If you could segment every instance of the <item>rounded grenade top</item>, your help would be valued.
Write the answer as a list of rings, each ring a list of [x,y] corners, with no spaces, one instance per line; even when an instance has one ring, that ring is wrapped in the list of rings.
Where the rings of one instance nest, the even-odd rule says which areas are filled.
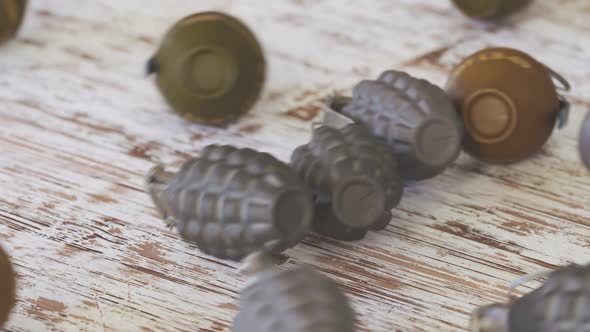
[[[474,157],[490,162],[505,163],[517,161],[528,157],[541,149],[551,134],[558,120],[562,126],[566,117],[569,104],[558,95],[552,76],[560,80],[567,90],[570,86],[560,77],[545,66],[527,54],[517,50],[508,48],[488,48],[475,53],[462,61],[451,73],[446,89],[463,119],[466,130],[464,149]]]
[[[167,32],[156,54],[148,63],[147,73],[155,73],[157,85],[166,100],[174,110],[190,120],[210,124],[216,124],[231,121],[249,110],[260,96],[265,76],[266,66],[262,48],[250,29],[237,18],[218,12],[204,12],[189,16],[179,21]]]
[[[0,44],[1,44],[14,37],[20,27],[23,20],[27,5],[28,0],[0,0]]]
[[[0,328],[7,320],[11,310],[14,305],[15,301],[15,275],[8,257],[6,253],[5,253],[0,246]]]
[[[580,138],[580,150],[582,159],[586,166],[590,169],[590,113],[588,113],[584,122]]]
[[[452,0],[453,3],[466,15],[475,19],[484,20],[494,20],[502,18],[522,8],[532,0]]]

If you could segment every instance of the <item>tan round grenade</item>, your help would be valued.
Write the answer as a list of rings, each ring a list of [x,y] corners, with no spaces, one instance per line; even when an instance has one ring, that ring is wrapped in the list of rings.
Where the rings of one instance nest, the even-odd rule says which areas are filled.
[[[365,80],[355,86],[352,99],[348,104],[341,106],[341,110],[336,110],[355,121],[366,125],[374,135],[389,143],[399,162],[400,174],[404,180],[420,180],[434,177],[446,169],[460,154],[463,128],[451,101],[442,89],[424,80],[416,78],[402,72],[390,70],[381,74],[377,80]]]
[[[466,15],[475,19],[484,20],[493,20],[502,18],[521,9],[527,5],[532,0],[452,0],[453,3]]]
[[[1,44],[11,39],[15,36],[19,29],[23,20],[26,11],[27,5],[28,0],[0,0],[0,44]]]
[[[584,122],[581,133],[580,138],[580,146],[579,144],[582,160],[586,166],[590,169],[590,113],[588,113]]]
[[[193,121],[210,124],[217,124],[230,121],[247,112],[253,105],[260,95],[265,77],[266,65],[262,49],[254,34],[237,18],[219,12],[204,12],[184,18],[174,25],[165,36],[158,51],[148,63],[148,73],[156,74],[156,83],[165,99],[176,112]]]
[[[233,323],[232,332],[355,332],[355,314],[347,298],[341,291],[336,283],[307,266],[300,266],[286,270],[280,270],[270,267],[264,267],[253,275],[251,282],[240,294],[240,310]]]
[[[538,152],[549,138],[559,119],[561,127],[565,124],[569,105],[558,93],[553,81],[552,76],[560,80],[566,89],[570,89],[566,81],[527,54],[517,50],[508,48],[488,48],[480,51],[466,58],[452,72],[446,87],[447,92],[452,99],[463,120],[466,131],[463,148],[474,157],[488,162],[507,163],[518,161]]]
[[[390,210],[398,204],[402,195],[403,185],[398,172],[397,163],[388,144],[374,137],[363,124],[351,124],[343,128],[338,129],[322,126],[314,129],[311,142],[296,149],[292,154],[291,163],[293,168],[313,191],[315,196],[316,214],[313,225],[314,230],[321,234],[340,240],[360,240],[369,229],[380,230],[387,226],[391,218]]]
[[[178,173],[171,174],[158,167],[152,170],[147,177],[149,191],[156,205],[169,225],[176,227],[179,233],[185,240],[195,243],[201,251],[219,258],[238,260],[258,250],[266,250],[274,253],[278,253],[298,243],[310,231],[313,214],[313,205],[310,192],[288,165],[265,153],[228,146],[211,145],[204,148],[200,157],[187,161]]]
[[[15,281],[15,274],[14,272],[8,256],[0,246],[0,329],[8,319],[8,317],[15,303],[15,290],[16,286]]]

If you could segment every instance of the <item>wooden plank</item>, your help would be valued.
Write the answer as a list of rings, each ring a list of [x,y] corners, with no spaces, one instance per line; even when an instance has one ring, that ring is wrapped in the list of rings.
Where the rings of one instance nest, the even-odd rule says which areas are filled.
[[[574,88],[567,96],[574,101],[569,127],[555,133],[543,152],[527,161],[507,167],[481,164],[464,155],[440,177],[408,187],[389,227],[356,243],[343,243],[312,235],[287,253],[287,265],[309,263],[337,281],[348,292],[358,314],[361,331],[466,331],[469,313],[479,305],[506,300],[506,288],[512,280],[524,274],[569,263],[587,263],[590,232],[589,175],[580,165],[576,142],[582,116],[590,106],[590,65],[589,5],[583,0],[537,0],[531,7],[499,26],[476,23],[461,16],[447,1],[421,0],[370,0],[347,5],[338,0],[230,1],[149,0],[103,1],[33,1],[19,38],[0,49],[0,243],[11,253],[19,278],[19,301],[6,331],[228,331],[237,309],[237,297],[244,283],[234,263],[212,259],[164,228],[143,188],[143,175],[157,161],[176,167],[209,143],[229,143],[268,151],[287,161],[293,148],[308,141],[311,123],[321,114],[323,98],[336,90],[346,94],[359,79],[372,78],[385,69],[399,68],[442,85],[454,63],[475,49],[492,45],[514,46],[531,53],[569,79]],[[176,20],[194,11],[217,9],[239,16],[258,33],[269,58],[270,71],[265,93],[251,113],[224,129],[189,124],[168,110],[151,81],[142,76],[143,63],[153,53],[163,33]],[[520,289],[525,292],[540,284],[533,282]]]

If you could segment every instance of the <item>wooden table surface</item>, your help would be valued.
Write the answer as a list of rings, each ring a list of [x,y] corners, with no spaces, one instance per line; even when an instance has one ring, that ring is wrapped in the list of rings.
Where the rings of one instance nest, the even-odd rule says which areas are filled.
[[[443,86],[451,67],[465,55],[485,46],[512,46],[531,53],[570,80],[574,89],[565,95],[574,103],[568,128],[556,132],[541,153],[532,159],[510,166],[484,165],[463,154],[442,176],[408,187],[389,227],[355,243],[343,243],[311,234],[302,244],[286,252],[288,265],[308,263],[338,282],[349,295],[358,314],[360,331],[466,331],[469,313],[477,306],[507,299],[506,290],[511,281],[525,274],[566,264],[590,262],[590,174],[581,166],[576,143],[582,117],[590,105],[590,6],[587,0],[537,0],[528,9],[500,25],[485,25],[466,19],[444,0],[375,0],[348,2],[337,0],[102,0],[32,0],[20,37],[0,48],[0,244],[11,254],[18,276],[18,303],[5,330],[10,331],[228,331],[237,309],[237,298],[245,280],[236,270],[238,264],[209,257],[165,228],[143,187],[144,173],[158,161],[174,168],[210,143],[227,143],[264,150],[288,161],[291,150],[309,140],[311,123],[321,117],[323,98],[335,91],[347,94],[359,79],[374,78],[385,69],[400,69]],[[190,124],[169,111],[151,80],[143,76],[144,64],[169,26],[185,15],[212,8],[239,16],[256,31],[265,48],[271,70],[262,99],[248,115],[224,129]],[[521,293],[540,285],[539,279],[520,288]]]

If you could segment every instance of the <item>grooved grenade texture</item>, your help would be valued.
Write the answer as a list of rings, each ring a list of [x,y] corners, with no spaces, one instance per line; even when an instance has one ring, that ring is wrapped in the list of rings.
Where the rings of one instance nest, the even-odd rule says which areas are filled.
[[[7,320],[11,310],[15,303],[15,275],[8,257],[0,246],[0,329]]]
[[[313,227],[317,232],[341,240],[357,240],[363,237],[370,228],[382,229],[389,223],[391,216],[389,211],[399,203],[403,189],[396,162],[388,144],[374,137],[366,127],[360,124],[351,124],[339,130],[327,126],[323,126],[315,129],[310,143],[295,149],[290,161],[294,169],[314,191],[316,206],[316,216]]]
[[[267,271],[258,276],[255,282],[242,291],[240,298],[240,311],[234,321],[233,332],[355,332],[354,313],[347,299],[334,282],[324,277],[310,268],[306,267],[299,267],[294,269],[285,271]]]
[[[193,159],[187,162],[176,175],[172,176],[163,186],[151,186],[152,197],[170,223],[177,227],[178,231],[185,240],[196,243],[203,252],[221,258],[238,260],[257,250],[264,249],[278,253],[298,243],[309,230],[313,216],[313,206],[310,193],[289,166],[268,154],[255,151],[251,149],[240,149],[230,146],[211,145],[204,149],[200,158]]]
[[[375,81],[362,81],[354,88],[352,101],[341,110],[343,114],[358,122],[367,125],[375,135],[386,140],[390,144],[398,158],[402,178],[410,180],[417,180],[429,178],[437,175],[456,159],[460,153],[463,128],[451,101],[442,89],[426,81],[412,77],[405,73],[396,71],[386,71]]]
[[[517,300],[511,307],[509,315],[509,332],[575,332],[590,331],[590,265],[583,267],[567,267],[553,273],[544,285],[531,293]]]
[[[580,138],[580,150],[582,159],[586,166],[590,169],[590,113],[588,113],[584,122]]]

